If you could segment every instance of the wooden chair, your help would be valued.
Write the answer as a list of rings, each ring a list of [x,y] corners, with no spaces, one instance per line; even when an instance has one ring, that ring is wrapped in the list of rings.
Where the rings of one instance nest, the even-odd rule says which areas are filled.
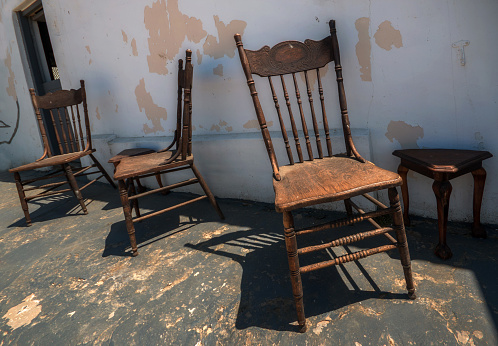
[[[353,142],[350,128],[335,25],[335,20],[330,20],[330,36],[320,41],[307,40],[303,42],[287,41],[279,43],[272,48],[265,46],[256,51],[244,49],[240,35],[236,34],[235,39],[242,65],[273,171],[273,185],[275,193],[275,209],[283,214],[284,232],[292,287],[297,313],[300,332],[306,331],[301,275],[317,269],[352,261],[397,248],[399,251],[409,297],[415,300],[415,291],[412,277],[409,253],[397,188],[402,182],[400,175],[377,167],[360,156]],[[325,95],[319,70],[331,61],[335,62],[339,102],[347,154],[332,155],[332,145],[325,106]],[[253,75],[267,78],[274,103],[289,165],[279,166],[256,87]],[[299,208],[341,200],[345,203],[348,217],[340,220],[297,230],[294,226],[292,211]],[[382,234],[387,237],[391,244],[360,251],[323,262],[300,267],[299,257],[312,252],[349,244],[363,239]],[[375,226],[374,230],[347,236],[319,245],[298,248],[297,237],[310,233],[352,224],[367,219]],[[378,210],[366,212],[350,199],[355,196],[362,196],[374,203]],[[390,204],[389,208],[372,197],[368,193],[387,188]],[[392,227],[381,227],[371,218],[391,214],[394,221]],[[296,120],[290,100],[286,79],[291,80],[299,114]],[[312,78],[316,78],[321,117],[315,109],[311,82]],[[277,90],[277,83],[281,85],[280,92],[283,96],[288,115],[288,120],[283,117]],[[298,80],[298,74],[304,75],[307,100],[302,100]],[[304,150],[301,146],[300,133],[304,136]],[[305,115],[304,108],[310,109],[309,115]],[[396,239],[390,235],[390,231],[395,231]],[[324,134],[325,149],[321,147]],[[291,142],[295,142],[295,151],[291,147]],[[353,207],[360,213],[353,215]],[[291,133],[286,132],[290,123]],[[309,107],[305,107],[302,103],[309,103]],[[314,133],[315,145],[311,140]],[[322,129],[317,125],[323,123]]]
[[[90,126],[87,107],[84,81],[80,80],[81,88],[77,90],[60,90],[41,96],[37,96],[34,89],[30,89],[31,96],[43,142],[44,150],[43,155],[34,162],[10,169],[14,175],[19,196],[25,216],[27,227],[32,225],[27,202],[33,199],[54,195],[72,190],[79,202],[84,213],[88,213],[80,192],[99,179],[105,177],[113,187],[117,187],[93,154],[96,150],[92,146]],[[58,166],[62,168],[52,172],[45,176],[26,180],[21,179],[20,172],[38,169],[52,166]],[[87,176],[98,172],[102,174],[79,189],[75,176]],[[37,181],[65,176],[67,181],[49,183],[41,186],[27,187],[26,185]],[[52,149],[47,136],[48,127],[53,129],[58,144]],[[85,167],[81,167],[79,160],[85,156],[90,156],[94,164]],[[25,192],[44,188],[44,191],[34,195],[26,196]],[[69,184],[70,188],[58,190],[55,189],[67,183]],[[44,109],[50,120],[45,121],[41,114]],[[89,171],[94,167],[98,171]]]
[[[191,94],[193,74],[193,67],[191,61],[191,51],[187,49],[185,67],[183,67],[183,60],[179,59],[178,88],[177,113],[177,123],[173,141],[167,148],[154,153],[122,158],[116,167],[114,179],[118,180],[118,185],[133,256],[138,255],[134,223],[201,200],[207,198],[217,212],[221,219],[225,218],[208,186],[194,164],[194,157],[192,153],[192,109]],[[204,195],[183,203],[144,215],[140,214],[138,203],[139,198],[155,193],[168,191],[180,187],[189,185],[199,183],[204,191]],[[161,187],[160,178],[158,178],[159,188],[138,194],[133,183],[139,179],[154,176],[158,177],[163,174],[179,171],[187,169],[191,169],[195,177],[176,183]],[[130,205],[134,206],[136,217],[132,217]]]

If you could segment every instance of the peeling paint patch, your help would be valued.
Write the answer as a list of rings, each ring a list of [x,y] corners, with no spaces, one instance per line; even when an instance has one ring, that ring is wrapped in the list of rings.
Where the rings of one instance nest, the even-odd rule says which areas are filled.
[[[20,327],[31,324],[29,323],[40,314],[42,307],[40,304],[40,300],[34,300],[35,296],[36,295],[32,294],[24,299],[22,303],[9,309],[3,318],[10,320],[6,323],[14,330]]]
[[[403,46],[402,41],[402,37],[400,31],[395,29],[390,22],[387,20],[380,24],[374,36],[376,44],[380,47],[388,51],[392,49],[392,46],[399,48]]]
[[[197,65],[200,65],[202,62],[203,55],[202,54],[198,48],[196,52],[197,58]]]
[[[321,321],[317,323],[317,327],[313,329],[313,332],[317,335],[318,335],[322,332],[323,328],[324,328],[331,322],[331,318],[329,317],[325,318],[327,319]]]
[[[100,115],[98,107],[96,107],[96,115],[97,119],[101,120],[99,119],[101,119],[101,115]]]
[[[12,60],[10,51],[7,49],[6,57],[4,61],[4,64],[7,68],[9,72],[9,76],[7,82],[7,87],[6,89],[9,96],[13,97],[13,99],[17,101],[17,95],[15,87],[15,77],[14,73],[12,69]]]
[[[371,47],[369,31],[370,18],[366,17],[363,17],[356,20],[355,25],[356,29],[358,32],[358,42],[356,45],[356,54],[358,61],[360,65],[360,77],[362,81],[372,81],[371,72]]]
[[[228,132],[232,132],[233,130],[232,126],[229,126],[224,129]]]
[[[235,52],[236,48],[232,41],[233,41],[233,35],[238,32],[242,36],[247,25],[246,21],[237,20],[233,20],[227,25],[224,24],[224,22],[220,21],[218,16],[214,16],[215,23],[218,33],[218,40],[213,35],[208,35],[205,42],[203,46],[204,53],[216,59],[224,57],[226,55],[231,58],[235,57]]]
[[[167,74],[168,70],[166,66],[167,61],[173,60],[179,52],[185,38],[198,44],[208,33],[203,29],[201,20],[194,17],[190,17],[180,12],[178,5],[178,0],[157,0],[152,5],[152,7],[146,6],[144,10],[144,20],[145,26],[149,33],[148,44],[150,53],[147,58],[150,73]]]
[[[259,129],[260,127],[258,120],[254,119],[247,122],[242,126],[245,128],[250,129],[254,128],[255,129]],[[268,123],[267,121],[267,126],[269,127],[273,126],[273,121],[269,121]]]
[[[210,129],[210,131],[214,131],[219,132],[220,130],[220,126],[219,126],[215,124],[214,123]]]
[[[85,46],[85,47],[89,54],[91,54],[91,50],[89,45]]]
[[[93,61],[92,60],[91,58],[89,61],[89,65],[91,65]]]
[[[403,149],[408,149],[419,148],[417,140],[424,137],[424,130],[419,126],[413,126],[408,124],[403,121],[391,121],[388,126],[387,131],[385,135],[392,143],[395,138],[400,144]]]
[[[123,41],[126,43],[128,43],[128,39],[127,35],[124,30],[121,30],[123,38]]]
[[[223,65],[221,64],[220,63],[217,67],[213,68],[213,74],[216,75],[220,76],[221,78],[223,75]]]
[[[132,53],[134,56],[138,56],[138,52],[135,38],[133,38],[131,42],[132,52]]]
[[[148,124],[143,124],[144,134],[159,132],[157,131],[164,131],[160,121],[161,119],[166,120],[167,118],[167,113],[166,109],[155,104],[150,93],[146,90],[145,86],[145,82],[142,77],[138,86],[136,87],[135,92],[137,102],[140,112],[145,111],[146,116],[152,123],[152,128],[150,128]]]
[[[118,110],[118,104],[116,104],[115,111],[117,114]]]

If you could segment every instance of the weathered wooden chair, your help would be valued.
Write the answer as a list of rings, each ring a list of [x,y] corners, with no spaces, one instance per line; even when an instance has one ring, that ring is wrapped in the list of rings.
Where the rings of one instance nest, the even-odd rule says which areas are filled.
[[[207,198],[223,220],[224,216],[207,184],[194,164],[194,157],[192,153],[192,109],[191,94],[193,75],[193,67],[191,61],[191,51],[187,49],[186,54],[185,68],[183,64],[183,60],[179,59],[177,115],[177,123],[173,141],[167,148],[154,153],[122,158],[116,167],[114,179],[118,180],[119,191],[122,204],[133,257],[138,255],[134,223],[201,200]],[[138,203],[139,198],[155,193],[168,191],[180,187],[199,183],[206,195],[167,208],[144,215],[140,215]],[[161,186],[159,175],[178,171],[190,168],[196,177],[165,186]],[[137,193],[133,182],[156,175],[160,187],[146,192]],[[131,205],[135,208],[136,217],[132,218]]]
[[[81,88],[77,90],[60,90],[41,96],[37,96],[34,89],[30,89],[33,104],[44,147],[43,155],[34,162],[10,169],[14,175],[19,196],[27,225],[32,226],[27,202],[34,199],[66,192],[72,190],[79,202],[84,213],[88,213],[82,197],[81,191],[104,176],[114,188],[116,186],[110,177],[93,154],[96,150],[92,146],[90,126],[87,107],[84,81],[80,80]],[[26,180],[21,179],[20,172],[38,169],[52,166],[60,166],[61,169],[53,171],[45,176]],[[98,177],[90,181],[80,188],[79,188],[74,176],[86,176],[100,172]],[[37,181],[65,176],[67,181],[49,183],[41,186],[25,186]],[[49,125],[53,130],[58,144],[52,149],[47,136]],[[85,156],[90,156],[94,164],[82,168],[79,159]],[[25,192],[44,188],[44,191],[31,196],[26,196]],[[44,120],[42,113],[43,109],[50,115],[50,120]],[[70,188],[57,190],[55,189],[69,182]],[[98,171],[89,171],[94,167]],[[59,153],[53,153],[56,149]],[[74,164],[72,168],[70,163]]]
[[[300,331],[306,331],[301,274],[314,270],[357,260],[375,254],[398,248],[400,255],[409,298],[416,299],[408,247],[397,188],[403,182],[398,174],[382,169],[367,161],[358,153],[352,139],[345,94],[335,24],[335,20],[330,20],[330,36],[320,41],[307,40],[303,42],[287,41],[279,43],[271,48],[266,46],[256,51],[244,49],[240,35],[236,34],[235,39],[242,65],[273,171],[273,185],[275,192],[275,206],[277,211],[283,213],[283,220],[290,275]],[[339,102],[346,150],[346,154],[333,155],[325,104],[325,96],[320,70],[333,60],[335,64]],[[267,78],[274,102],[289,163],[284,166],[279,166],[256,87],[253,75]],[[299,208],[341,200],[345,202],[348,218],[303,229],[294,229],[292,211]],[[391,244],[359,251],[322,262],[300,267],[299,256],[333,247],[345,245],[370,237],[382,234],[387,237]],[[297,237],[310,233],[352,224],[364,220],[370,221],[377,229],[344,237],[319,245],[298,248]],[[305,115],[297,78],[299,74],[304,75],[310,114]],[[363,196],[379,209],[367,213],[350,199],[355,196]],[[290,78],[293,84],[299,117],[295,120],[285,78]],[[367,193],[388,188],[390,207],[385,206]],[[321,119],[316,116],[311,79],[316,79],[321,113]],[[381,227],[371,218],[391,214],[394,221],[392,227]],[[281,85],[289,120],[284,120],[277,91],[277,83]],[[304,136],[305,149],[301,150],[300,135]],[[315,135],[316,146],[311,144],[310,133]],[[323,135],[325,136],[325,149],[321,148]],[[291,148],[291,141],[295,141],[295,152]],[[390,235],[389,231],[395,231],[396,238]],[[292,131],[288,134],[286,129],[289,124]],[[353,207],[360,213],[353,215]],[[312,130],[308,128],[307,122],[312,124]],[[319,123],[323,123],[323,129],[318,128]],[[273,76],[279,82],[274,83]],[[299,119],[301,123],[300,130],[298,125]]]

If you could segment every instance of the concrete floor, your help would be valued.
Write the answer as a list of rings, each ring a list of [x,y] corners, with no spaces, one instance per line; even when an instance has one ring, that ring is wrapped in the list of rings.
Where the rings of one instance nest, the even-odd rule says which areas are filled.
[[[418,298],[414,301],[407,300],[401,265],[396,251],[372,256],[360,261],[303,275],[305,311],[308,319],[308,333],[296,333],[296,319],[284,245],[281,217],[270,205],[237,200],[219,200],[227,219],[221,222],[206,200],[136,224],[139,245],[139,257],[130,257],[126,230],[117,190],[98,182],[83,192],[90,213],[84,216],[75,198],[68,194],[29,203],[34,226],[26,228],[12,175],[0,172],[0,345],[70,345],[74,344],[141,345],[169,344],[194,345],[289,344],[304,345],[403,345],[407,344],[498,345],[498,227],[487,225],[488,239],[475,239],[469,236],[469,224],[449,223],[448,242],[454,253],[453,259],[442,261],[431,253],[437,239],[436,220],[413,218],[413,226],[407,229]],[[190,195],[181,192],[143,198],[140,205],[145,211],[188,199]],[[294,215],[298,224],[320,223],[340,215],[323,211],[302,210]],[[350,246],[300,259],[304,265],[308,260],[340,255],[359,248]],[[313,235],[311,240],[320,242],[328,239],[327,232]],[[367,224],[343,228],[346,233],[369,227]]]

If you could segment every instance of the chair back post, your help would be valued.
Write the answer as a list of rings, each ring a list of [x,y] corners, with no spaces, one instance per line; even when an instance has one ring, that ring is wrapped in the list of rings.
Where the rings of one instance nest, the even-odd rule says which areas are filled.
[[[342,68],[340,60],[340,55],[338,42],[337,37],[336,29],[335,20],[330,20],[329,25],[331,37],[332,49],[333,55],[333,59],[335,64],[336,78],[338,86],[339,101],[341,112],[342,124],[344,136],[345,143],[348,157],[354,155],[359,161],[364,162],[366,161],[358,152],[353,142],[351,133],[349,117],[348,114],[346,97],[344,87],[342,73]]]
[[[186,53],[186,57],[184,73],[183,104],[183,122],[181,150],[181,154],[182,160],[186,159],[187,155],[190,155],[189,150],[189,146],[191,145],[191,141],[190,137],[191,133],[191,94],[193,74],[193,67],[191,61],[191,57],[192,51],[187,49]]]
[[[274,176],[276,180],[280,180],[279,168],[276,156],[274,150],[270,134],[268,129],[263,111],[259,99],[252,76],[251,70],[248,59],[242,43],[240,34],[235,34],[234,36],[240,59],[251,95],[253,103],[260,127],[261,131],[267,151],[273,171]]]
[[[44,152],[41,158],[39,159],[42,159],[47,156],[51,158],[52,154],[48,140],[46,129],[42,118],[40,109],[38,105],[37,98],[35,91],[33,88],[29,89],[30,93],[32,102],[35,112],[39,129],[42,137],[42,141],[44,146]]]
[[[180,151],[180,140],[182,132],[182,114],[183,92],[185,78],[183,66],[183,60],[179,58],[178,65],[178,79],[177,102],[177,122],[174,137],[174,143],[176,143],[176,149]]]
[[[82,99],[84,116],[85,125],[86,137],[87,142],[84,151],[87,151],[92,149],[91,135],[89,119],[87,106],[86,97],[85,83],[84,80],[80,80],[80,86],[81,86],[80,90]],[[81,135],[83,136],[82,132]]]

